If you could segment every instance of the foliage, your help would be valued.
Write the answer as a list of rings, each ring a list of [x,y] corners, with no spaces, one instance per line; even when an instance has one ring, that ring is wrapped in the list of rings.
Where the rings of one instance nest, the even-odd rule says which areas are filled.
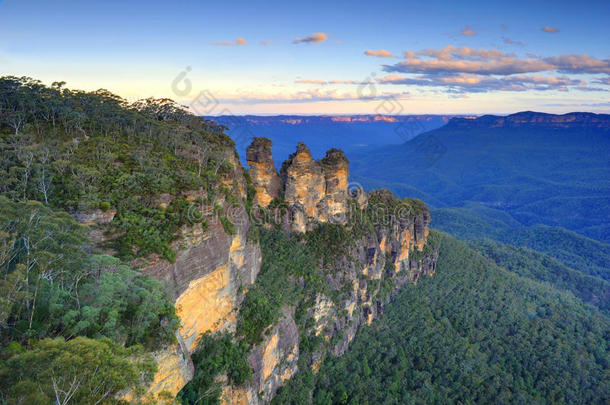
[[[235,235],[236,233],[235,224],[227,217],[224,216],[220,218],[220,219],[223,229],[227,235]]]
[[[306,233],[305,238],[306,244],[310,251],[315,253],[320,261],[320,267],[331,270],[338,261],[349,256],[350,250],[353,246],[354,238],[351,232],[345,226],[328,223],[322,223],[317,226],[315,230]]]
[[[461,207],[445,208],[432,210],[435,228],[451,234],[461,239],[468,239],[491,238],[507,244],[533,249],[548,255],[558,260],[568,267],[575,269],[587,274],[605,279],[610,279],[610,244],[598,241],[560,227],[553,227],[542,225],[522,226],[508,214],[500,210],[482,207],[478,204],[470,203]]]
[[[51,209],[37,202],[13,202],[0,195],[0,230],[3,234],[3,247],[0,253],[1,324],[0,336],[5,343],[12,339],[24,343],[31,339],[60,336],[71,337],[82,335],[92,337],[108,337],[123,345],[143,344],[151,349],[162,343],[173,340],[173,331],[179,326],[174,309],[161,284],[132,270],[118,259],[110,256],[88,255],[82,250],[86,239],[83,229],[69,214]]]
[[[237,335],[245,338],[248,343],[255,344],[261,341],[263,331],[270,325],[278,319],[282,305],[295,304],[304,294],[306,290],[313,290],[322,285],[322,277],[315,254],[302,242],[299,235],[289,235],[278,229],[266,229],[259,229],[262,258],[261,268],[255,284],[248,292],[239,310],[237,324]]]
[[[571,292],[582,301],[596,306],[608,314],[610,309],[610,282],[584,273],[564,265],[557,260],[547,255],[528,248],[512,246],[488,239],[470,241],[468,245],[499,265],[521,276],[548,283],[558,289]]]
[[[100,208],[104,211],[116,209],[115,219],[111,224],[114,246],[124,260],[156,253],[171,261],[174,256],[170,244],[178,227],[189,222],[186,205],[178,201],[165,208],[160,207],[156,199],[161,194],[179,195],[184,190],[211,190],[218,186],[220,177],[234,169],[229,161],[234,143],[222,133],[222,128],[190,113],[169,99],[149,99],[130,104],[119,97],[104,90],[89,93],[65,89],[61,82],[48,87],[33,79],[8,76],[0,79],[0,192],[14,200],[38,200],[58,208],[86,211]]]
[[[607,372],[609,365],[607,339],[610,329],[610,318],[591,307],[586,307],[572,295],[560,292],[547,285],[523,278],[496,265],[454,239],[443,234],[436,276],[422,279],[417,285],[409,285],[387,306],[384,314],[372,327],[359,330],[349,352],[340,358],[328,358],[313,381],[295,379],[276,398],[276,403],[299,404],[311,392],[314,404],[347,403],[356,404],[393,403],[603,403],[610,393]]]
[[[118,402],[116,396],[127,389],[136,390],[139,385],[151,381],[156,369],[152,356],[144,354],[141,348],[135,346],[126,349],[108,339],[92,340],[82,336],[68,341],[61,338],[40,340],[31,350],[26,350],[16,343],[11,344],[2,354],[4,359],[0,366],[0,384],[3,388],[0,392],[3,403],[51,404],[84,403],[92,403],[109,404]]]
[[[208,332],[202,335],[196,349],[191,356],[195,367],[194,378],[177,395],[182,404],[220,404],[219,398],[222,387],[218,379],[219,375],[226,374],[229,383],[233,385],[240,385],[250,379],[252,372],[251,368],[247,360],[248,348],[244,342],[234,342],[232,335],[226,332],[212,334]]]

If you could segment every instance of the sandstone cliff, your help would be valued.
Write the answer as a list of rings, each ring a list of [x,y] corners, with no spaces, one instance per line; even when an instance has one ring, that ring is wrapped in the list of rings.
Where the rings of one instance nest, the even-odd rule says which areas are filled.
[[[256,190],[255,200],[257,204],[263,207],[268,206],[270,202],[279,197],[281,182],[273,163],[271,151],[272,142],[266,138],[254,138],[253,142],[247,149],[246,159],[250,168],[249,172]]]
[[[325,226],[338,226],[350,242],[342,241],[341,253],[319,263],[327,288],[323,291],[311,291],[305,301],[283,306],[277,320],[266,329],[261,342],[252,346],[247,359],[253,371],[250,380],[238,386],[229,385],[226,376],[219,375],[217,380],[224,383],[221,399],[224,403],[247,404],[268,403],[280,388],[302,368],[317,369],[326,356],[344,354],[361,324],[368,324],[383,311],[384,305],[404,283],[415,282],[423,275],[434,274],[437,251],[427,244],[430,215],[423,203],[413,200],[399,200],[386,191],[348,193],[348,162],[342,151],[332,149],[319,161],[314,160],[306,145],[300,143],[278,173],[273,164],[270,140],[256,138],[246,153],[250,169],[246,174],[232,150],[226,150],[231,169],[214,188],[181,192],[191,206],[190,215],[206,218],[207,227],[198,223],[182,226],[172,244],[176,257],[173,264],[155,255],[133,263],[143,272],[159,280],[174,294],[177,314],[181,321],[174,345],[154,353],[159,368],[148,391],[149,398],[156,398],[163,393],[173,397],[193,378],[194,368],[191,357],[203,332],[225,331],[235,333],[239,308],[248,290],[256,285],[262,259],[260,242],[249,234],[257,227],[282,227],[287,232],[306,236]],[[113,212],[104,213],[80,214],[79,220],[89,225],[97,243],[104,239],[104,229],[112,220]],[[274,213],[272,222],[256,216],[257,208]],[[166,206],[177,196],[163,195],[158,198],[157,205]],[[248,212],[246,201],[253,201],[253,212]],[[257,191],[255,195],[247,195],[253,188]],[[304,345],[303,341],[319,343]]]
[[[144,265],[141,271],[158,279],[174,292],[176,312],[182,322],[177,335],[178,345],[159,352],[160,366],[149,392],[153,397],[164,391],[174,395],[193,377],[193,367],[190,361],[190,355],[196,347],[197,341],[202,333],[224,330],[234,331],[236,311],[249,285],[255,282],[261,261],[260,248],[257,243],[248,240],[250,225],[249,218],[241,203],[235,204],[227,200],[225,195],[218,193],[211,202],[199,206],[194,204],[195,214],[206,218],[208,226],[205,230],[199,225],[188,226],[181,229],[180,236],[171,246],[177,251],[175,263],[160,260]],[[242,167],[231,153],[230,162],[235,169],[222,180],[239,202],[246,199],[246,186]],[[220,207],[234,225],[233,234],[228,233],[217,214],[210,211],[210,207]],[[209,197],[205,191],[190,192],[186,198],[192,202]]]
[[[383,307],[395,292],[408,282],[416,282],[421,276],[434,274],[436,264],[437,250],[426,245],[430,220],[429,210],[420,202],[397,200],[389,191],[377,191],[367,194],[356,188],[354,195],[348,195],[348,163],[343,153],[335,149],[328,151],[324,158],[316,163],[305,144],[299,144],[295,153],[283,164],[281,175],[285,210],[275,208],[286,230],[293,232],[314,232],[321,223],[341,224],[352,238],[345,254],[321,265],[328,269],[327,280],[332,296],[320,292],[309,297],[310,303],[305,305],[301,302],[283,309],[281,318],[265,335],[263,342],[253,347],[248,359],[255,374],[251,381],[239,387],[225,387],[222,398],[225,403],[267,403],[284,383],[303,367],[317,369],[326,356],[344,354],[361,324],[368,324],[383,311]],[[299,320],[299,325],[295,324],[295,313],[304,309],[307,321]],[[250,170],[253,184],[263,183],[256,178],[259,172]],[[314,346],[302,347],[304,340],[322,342]],[[272,162],[270,152],[265,158]]]

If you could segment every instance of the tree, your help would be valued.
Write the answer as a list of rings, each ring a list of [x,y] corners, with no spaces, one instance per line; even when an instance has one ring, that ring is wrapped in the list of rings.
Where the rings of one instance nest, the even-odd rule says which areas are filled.
[[[0,393],[6,403],[19,403],[32,398],[31,387],[38,391],[35,399],[42,403],[69,404],[96,404],[115,403],[117,395],[126,390],[135,390],[142,383],[150,382],[156,370],[155,362],[150,355],[146,355],[140,347],[133,347],[126,349],[108,339],[95,340],[82,337],[67,341],[62,338],[45,339],[37,343],[29,350],[13,345],[7,358],[0,368],[0,385],[7,390]]]

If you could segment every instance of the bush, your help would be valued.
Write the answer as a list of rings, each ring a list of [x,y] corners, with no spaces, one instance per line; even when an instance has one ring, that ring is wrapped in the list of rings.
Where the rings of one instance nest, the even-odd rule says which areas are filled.
[[[228,332],[212,334],[208,332],[202,335],[196,349],[191,356],[195,367],[195,372],[193,378],[178,394],[178,399],[184,404],[219,404],[222,387],[216,378],[223,373],[227,375],[228,382],[233,385],[239,385],[249,380],[252,374],[252,370],[247,360],[249,350],[245,342],[235,342]]]

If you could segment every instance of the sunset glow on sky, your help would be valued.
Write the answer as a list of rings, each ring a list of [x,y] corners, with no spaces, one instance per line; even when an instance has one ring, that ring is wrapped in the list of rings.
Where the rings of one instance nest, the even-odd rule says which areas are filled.
[[[188,105],[203,115],[233,114],[478,113],[509,113],[522,110],[554,112],[583,111],[610,112],[610,4],[606,1],[567,2],[563,1],[464,2],[412,1],[366,2],[362,1],[289,3],[284,1],[252,2],[138,1],[120,2],[4,0],[0,2],[0,75],[32,76],[45,82],[66,81],[68,87],[89,90],[105,88],[130,100],[152,96],[172,98]]]

